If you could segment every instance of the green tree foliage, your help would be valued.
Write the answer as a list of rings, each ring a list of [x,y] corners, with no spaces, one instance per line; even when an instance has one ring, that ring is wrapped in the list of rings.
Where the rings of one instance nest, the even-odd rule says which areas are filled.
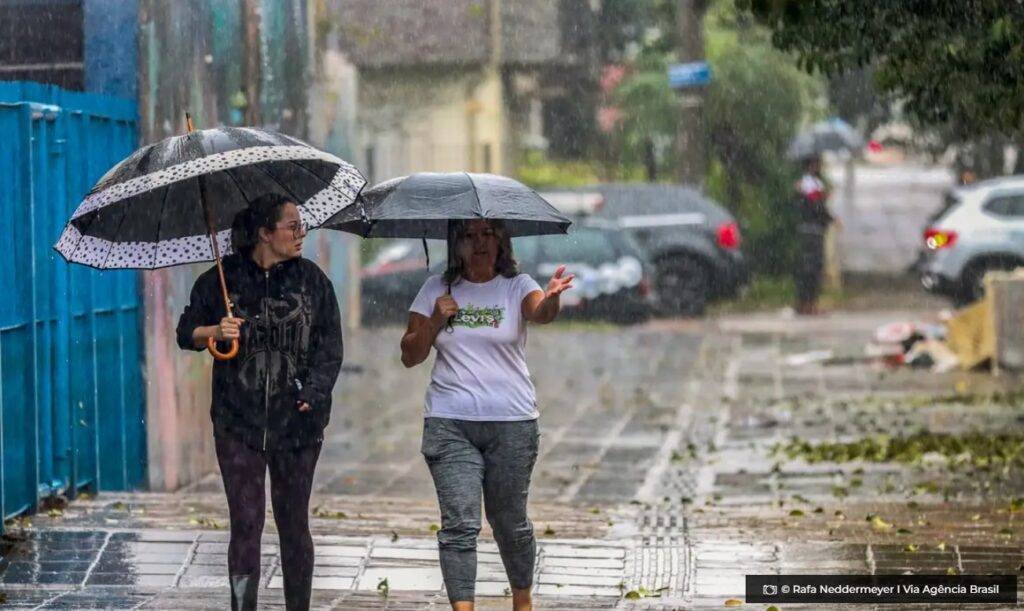
[[[791,57],[772,48],[768,32],[734,10],[730,3],[718,2],[705,19],[707,56],[713,72],[704,107],[711,160],[708,181],[708,194],[729,207],[740,221],[746,239],[744,250],[756,271],[771,274],[785,273],[790,267],[795,251],[792,228],[795,223],[793,187],[798,169],[785,160],[784,154],[789,142],[813,112],[813,101],[821,92],[821,83],[800,70]]]
[[[738,13],[731,2],[721,1],[712,4],[705,20],[706,53],[714,77],[705,92],[703,108],[710,164],[705,188],[709,195],[730,209],[740,222],[745,242],[743,247],[756,272],[771,274],[786,273],[795,255],[792,226],[795,221],[792,192],[798,169],[783,157],[789,142],[814,111],[814,101],[824,89],[820,80],[801,71],[791,56],[772,47],[769,31],[744,13]],[[675,136],[679,113],[679,95],[667,86],[667,66],[674,59],[664,38],[647,38],[631,67],[630,74],[615,91],[615,101],[621,113],[614,141],[619,147],[618,161],[631,167],[643,166],[649,142],[671,142]],[[648,29],[671,32],[675,19],[669,5],[655,3],[650,13],[659,17]],[[675,159],[670,145],[659,160],[659,177],[670,180]]]
[[[1024,3],[1014,0],[737,0],[737,4],[773,29],[772,43],[781,49],[795,53],[806,69],[832,75],[873,64],[875,85],[882,92],[902,102],[904,111],[926,126],[951,126],[962,138],[999,132],[1015,134],[1024,126]]]
[[[874,85],[874,69],[872,65],[847,71],[829,78],[827,84],[828,96],[836,115],[842,118],[852,125],[863,126],[864,132],[869,134],[876,128],[893,118],[893,109],[886,97],[878,92]]]
[[[631,55],[640,51],[655,51],[663,54],[672,50],[676,42],[675,35],[675,8],[676,0],[603,0],[600,4],[600,11],[598,15],[597,41],[600,59],[605,62],[618,62],[631,60]]]
[[[672,145],[675,136],[680,108],[677,94],[668,87],[667,76],[668,59],[666,54],[647,50],[639,56],[633,67],[633,72],[615,89],[613,101],[622,112],[618,127],[617,142],[620,148],[619,162],[631,166],[644,166],[649,154],[648,148],[657,144],[661,154],[654,160],[659,177],[668,178],[672,176],[671,168],[675,161]]]

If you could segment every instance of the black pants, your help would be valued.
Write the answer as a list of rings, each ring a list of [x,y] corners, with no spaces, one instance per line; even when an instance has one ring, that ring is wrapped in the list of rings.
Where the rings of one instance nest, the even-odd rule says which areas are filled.
[[[794,280],[798,302],[807,304],[816,302],[821,291],[823,271],[825,262],[824,249],[825,228],[802,228],[797,232],[799,249],[798,258]]]
[[[229,507],[230,523],[230,541],[228,551],[229,576],[233,577],[251,576],[258,583],[261,565],[261,538],[265,520],[265,476],[269,467],[273,513],[279,535],[286,604],[289,611],[309,609],[314,562],[314,549],[309,527],[309,502],[315,468],[321,448],[320,443],[291,450],[262,452],[251,448],[240,441],[217,436],[215,445]]]

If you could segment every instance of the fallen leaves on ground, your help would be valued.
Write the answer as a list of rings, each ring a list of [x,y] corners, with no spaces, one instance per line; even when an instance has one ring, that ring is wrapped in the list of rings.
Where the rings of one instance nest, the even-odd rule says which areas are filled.
[[[773,449],[774,454],[782,453],[791,459],[801,458],[810,463],[831,462],[842,463],[862,460],[872,462],[895,462],[918,464],[924,459],[943,459],[954,464],[968,464],[983,468],[992,465],[1024,466],[1024,433],[993,433],[973,432],[958,434],[936,433],[925,430],[906,436],[875,435],[848,442],[832,442],[814,443],[796,438],[785,444],[778,444]],[[852,488],[862,484],[858,477],[850,481]]]
[[[217,530],[224,529],[224,526],[214,518],[203,516],[197,517],[189,517],[189,524]]]
[[[327,509],[321,506],[316,506],[313,510],[312,514],[316,517],[328,519],[345,519],[348,517],[346,513],[342,511],[336,511]]]
[[[873,529],[879,532],[887,532],[893,529],[893,524],[887,522],[879,516],[871,516],[870,522]]]

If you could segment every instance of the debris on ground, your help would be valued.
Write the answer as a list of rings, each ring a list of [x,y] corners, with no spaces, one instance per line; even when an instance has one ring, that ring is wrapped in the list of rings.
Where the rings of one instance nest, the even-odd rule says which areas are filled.
[[[871,341],[864,348],[862,354],[838,354],[832,349],[822,349],[788,355],[784,360],[785,366],[800,367],[816,364],[824,366],[850,365],[875,362],[888,367],[898,367],[907,366],[941,373],[950,371],[962,366],[969,370],[992,355],[979,340],[967,340],[978,336],[978,320],[984,320],[985,314],[983,310],[976,311],[968,309],[950,317],[946,324],[907,321],[888,323],[877,328]],[[980,360],[972,351],[982,350]]]
[[[986,297],[978,302],[960,310],[946,323],[948,331],[947,345],[960,361],[961,365],[964,369],[972,369],[990,361],[995,353],[995,334],[990,300]]]
[[[889,367],[909,367],[943,373],[959,368],[969,370],[992,361],[995,351],[995,334],[990,300],[986,298],[955,313],[949,313],[941,317],[942,323],[903,321],[892,322],[879,326],[864,349],[864,355],[861,359],[823,357],[824,351],[794,355],[787,359],[787,364],[808,364],[812,362],[834,365],[870,361]]]
[[[914,344],[904,356],[904,363],[911,367],[928,369],[941,373],[950,371],[958,367],[961,361],[945,342],[934,340],[924,340]]]

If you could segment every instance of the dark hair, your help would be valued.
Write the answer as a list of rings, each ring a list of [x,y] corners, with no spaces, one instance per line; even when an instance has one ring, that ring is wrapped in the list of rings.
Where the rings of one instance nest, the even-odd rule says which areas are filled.
[[[231,243],[235,252],[249,256],[259,242],[259,228],[265,228],[272,231],[281,218],[284,206],[290,203],[294,203],[294,200],[278,193],[267,193],[250,202],[248,206],[236,214],[232,223],[231,232]]]
[[[455,220],[449,222],[448,231],[448,264],[444,276],[444,281],[449,285],[454,284],[465,276],[465,263],[458,254],[458,242],[465,238],[470,220]],[[498,252],[495,264],[495,271],[500,275],[507,278],[515,277],[519,273],[518,264],[514,256],[510,235],[506,229],[505,224],[500,220],[485,219],[498,238]]]

